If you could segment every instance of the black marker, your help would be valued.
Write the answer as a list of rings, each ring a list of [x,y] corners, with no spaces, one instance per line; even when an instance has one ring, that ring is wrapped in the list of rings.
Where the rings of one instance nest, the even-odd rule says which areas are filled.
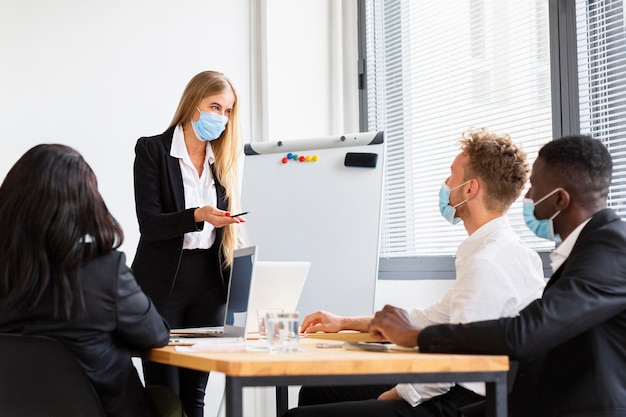
[[[231,218],[238,217],[244,215],[249,214],[249,212],[244,212],[236,214],[230,216]]]

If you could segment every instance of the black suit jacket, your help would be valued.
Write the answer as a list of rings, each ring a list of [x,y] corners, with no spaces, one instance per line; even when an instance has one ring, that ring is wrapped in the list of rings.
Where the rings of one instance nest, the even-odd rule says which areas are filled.
[[[85,318],[69,320],[52,319],[52,297],[50,292],[36,309],[25,311],[7,311],[0,299],[0,332],[48,336],[60,340],[72,351],[92,382],[108,417],[146,417],[153,416],[146,402],[142,385],[131,359],[131,351],[139,351],[166,345],[169,339],[169,328],[150,300],[141,290],[125,262],[125,256],[119,251],[93,259],[79,271],[83,297],[87,312]],[[36,379],[33,383],[33,389],[46,389],[46,387],[37,387]],[[63,383],[63,376],[59,375],[59,383]],[[45,358],[33,358],[33,360],[45,360]]]
[[[182,252],[184,233],[202,230],[204,223],[194,222],[194,208],[185,209],[183,182],[179,160],[170,156],[174,127],[160,135],[138,139],[135,147],[134,180],[136,211],[141,235],[132,268],[137,280],[145,292],[159,305],[170,293],[175,281]],[[227,282],[224,280],[228,275],[228,271],[222,270],[219,249],[222,237],[222,229],[216,229],[216,238],[210,255],[217,274],[222,276],[224,284],[224,295]],[[223,187],[214,174],[217,193],[217,207],[225,211],[228,205]]]
[[[439,325],[426,328],[417,339],[421,352],[436,352],[505,354],[521,362],[510,398],[511,415],[530,417],[552,416],[605,417],[626,417],[626,224],[609,208],[595,214],[580,234],[568,259],[554,274],[548,283],[541,299],[535,301],[521,311],[518,317],[459,325]]]

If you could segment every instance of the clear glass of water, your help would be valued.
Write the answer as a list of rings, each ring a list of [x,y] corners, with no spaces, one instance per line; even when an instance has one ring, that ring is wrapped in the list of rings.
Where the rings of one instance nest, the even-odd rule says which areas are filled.
[[[276,312],[266,314],[266,322],[268,349],[270,353],[293,352],[298,351],[299,335],[299,312]]]

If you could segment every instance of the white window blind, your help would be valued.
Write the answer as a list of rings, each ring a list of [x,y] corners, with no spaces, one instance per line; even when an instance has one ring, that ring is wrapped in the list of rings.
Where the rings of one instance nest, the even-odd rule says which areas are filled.
[[[513,1],[493,0],[449,0],[432,2],[404,0],[366,0],[366,30],[368,130],[385,130],[387,143],[381,257],[404,257],[454,254],[459,243],[468,236],[462,225],[450,226],[438,213],[438,190],[449,173],[449,166],[459,151],[457,142],[462,132],[470,127],[486,127],[496,132],[508,133],[529,155],[531,164],[540,146],[552,138],[548,5],[548,0]],[[520,198],[509,211],[511,222],[518,233],[537,249],[550,249],[554,244],[534,237],[523,223]]]
[[[626,213],[626,37],[624,0],[576,0],[576,11],[578,74],[581,131],[605,143],[612,155],[614,168],[608,203],[624,218]]]

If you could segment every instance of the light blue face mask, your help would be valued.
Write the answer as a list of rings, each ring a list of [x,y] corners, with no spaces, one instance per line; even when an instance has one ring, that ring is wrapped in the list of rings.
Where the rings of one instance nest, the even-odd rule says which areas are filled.
[[[191,123],[195,133],[198,138],[203,141],[212,141],[218,138],[223,132],[228,121],[227,117],[217,114],[201,111],[197,109],[200,113],[200,118],[196,121],[192,120]]]
[[[558,211],[548,219],[544,219],[540,220],[535,217],[534,211],[536,206],[558,191],[563,189],[561,188],[556,188],[556,189],[544,196],[536,202],[529,198],[523,198],[523,217],[528,228],[538,237],[555,241],[555,235],[554,231],[553,220],[560,212],[560,210]]]
[[[441,215],[450,223],[454,225],[460,222],[461,218],[455,216],[456,212],[456,208],[467,201],[467,199],[453,206],[450,206],[449,202],[450,192],[466,184],[472,180],[469,180],[451,189],[444,181],[440,189],[439,196],[439,206]]]

